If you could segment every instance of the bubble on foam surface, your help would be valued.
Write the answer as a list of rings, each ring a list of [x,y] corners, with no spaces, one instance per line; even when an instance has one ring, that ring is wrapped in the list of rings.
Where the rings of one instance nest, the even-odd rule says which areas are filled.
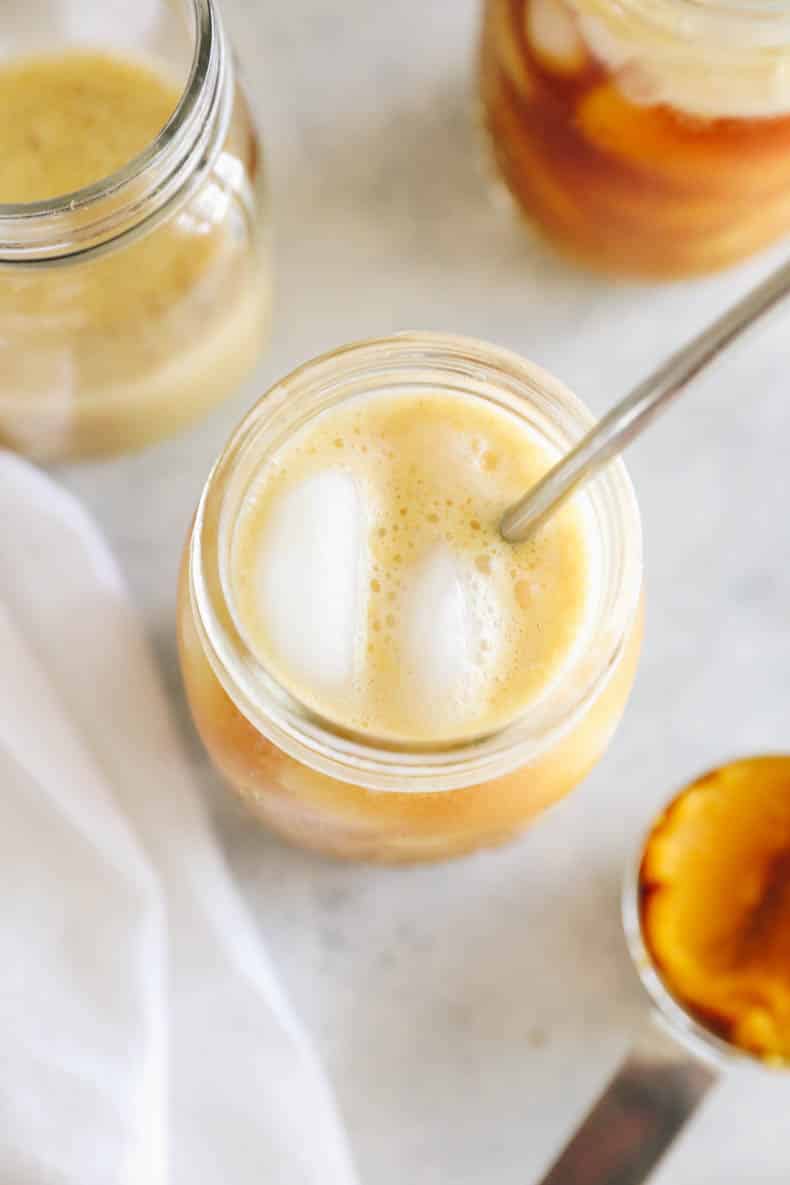
[[[497,667],[503,629],[503,618],[493,579],[478,569],[469,557],[455,554],[450,547],[439,545],[416,567],[402,598],[401,652],[402,666],[415,714],[425,713],[446,723],[462,723],[465,716],[480,709]]]
[[[293,674],[315,686],[342,688],[353,682],[362,643],[360,623],[364,621],[368,570],[366,509],[362,492],[352,475],[336,470],[327,470],[307,478],[286,492],[273,507],[265,542],[258,559],[258,581],[260,601],[273,649]]]
[[[470,503],[495,496],[501,485],[501,480],[498,470],[502,458],[485,438],[479,434],[462,429],[454,428],[446,432],[439,448],[435,449],[438,464],[444,465],[464,473],[464,487]]]

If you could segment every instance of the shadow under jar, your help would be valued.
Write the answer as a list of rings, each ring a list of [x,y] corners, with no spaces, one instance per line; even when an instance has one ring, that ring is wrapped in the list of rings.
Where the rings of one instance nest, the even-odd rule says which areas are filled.
[[[0,428],[0,444],[45,462],[117,454],[171,435],[231,394],[253,369],[266,332],[270,300],[261,161],[248,106],[235,78],[231,53],[214,0],[155,0],[120,6],[97,0],[46,0],[33,4],[14,1],[3,9],[4,36],[0,66]]]
[[[254,813],[293,842],[342,857],[399,862],[445,858],[506,840],[575,786],[600,758],[617,726],[633,681],[641,639],[641,529],[633,490],[620,460],[591,482],[584,493],[587,549],[596,578],[590,582],[584,626],[568,658],[522,710],[503,726],[458,742],[400,743],[336,725],[287,688],[254,648],[242,613],[234,564],[246,509],[255,504],[256,481],[272,460],[281,471],[288,442],[349,401],[372,406],[376,397],[446,397],[510,418],[551,456],[564,451],[588,429],[593,418],[568,390],[537,368],[507,352],[471,340],[430,334],[406,334],[344,348],[305,365],[269,392],[248,415],[215,466],[203,494],[184,555],[178,610],[182,671],[194,721],[215,764]],[[409,512],[434,518],[417,500]],[[427,468],[441,463],[428,443]],[[423,421],[407,414],[405,423],[418,426]]]
[[[790,4],[765,0],[711,0],[485,0],[480,66],[482,116],[497,168],[520,210],[565,253],[602,271],[647,278],[670,279],[726,268],[790,232]]]

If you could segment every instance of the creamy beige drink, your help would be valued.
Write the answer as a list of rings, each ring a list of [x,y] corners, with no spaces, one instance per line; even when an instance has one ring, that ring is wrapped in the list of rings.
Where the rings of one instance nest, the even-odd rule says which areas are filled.
[[[559,446],[525,415],[517,399],[512,406],[448,383],[411,383],[397,364],[398,352],[438,350],[486,349],[464,339],[409,335],[362,345],[311,364],[319,376],[336,366],[340,381],[329,404],[310,415],[304,388],[312,383],[310,365],[265,397],[240,429],[210,480],[187,551],[179,606],[182,665],[193,715],[210,753],[239,793],[267,821],[295,841],[342,855],[397,860],[441,857],[500,841],[572,787],[596,761],[614,730],[633,678],[640,637],[638,523],[627,484],[624,508],[636,534],[620,555],[627,596],[611,601],[609,558],[621,545],[601,538],[601,509],[592,497],[575,497],[531,541],[513,546],[502,541],[497,528],[503,512],[557,458]],[[371,365],[369,390],[343,396],[342,379],[357,355],[375,360],[379,350],[398,376],[391,382]],[[552,380],[517,360],[536,385]],[[553,385],[545,399],[573,397]]]
[[[263,470],[238,522],[233,577],[238,616],[262,662],[299,700],[345,729],[399,742],[436,743],[487,733],[507,725],[557,677],[583,636],[596,573],[586,540],[583,502],[566,507],[534,541],[512,547],[497,531],[501,514],[551,463],[546,449],[518,420],[493,406],[460,396],[430,394],[381,396],[346,402],[321,416],[289,442]]]
[[[181,92],[146,64],[96,52],[71,52],[60,55],[36,57],[6,64],[0,71],[0,191],[4,203],[30,203],[79,190],[116,172],[154,140],[176,108]]]
[[[267,311],[267,286],[260,278],[260,248],[252,239],[251,185],[256,167],[255,139],[242,101],[237,100],[219,163],[188,202],[177,206],[153,228],[129,235],[99,255],[73,256],[56,266],[8,267],[0,271],[0,442],[44,458],[120,451],[166,435],[232,391],[251,368],[258,353]],[[80,191],[115,174],[151,146],[180,103],[181,90],[148,63],[96,52],[72,51],[13,62],[0,68],[0,203],[38,203]]]

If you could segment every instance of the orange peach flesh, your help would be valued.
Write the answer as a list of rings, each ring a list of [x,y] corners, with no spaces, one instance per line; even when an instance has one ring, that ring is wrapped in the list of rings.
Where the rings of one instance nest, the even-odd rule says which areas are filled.
[[[641,922],[644,941],[668,990],[700,1022],[725,1040],[763,1059],[782,1063],[790,1061],[790,756],[745,759],[713,771],[690,786],[666,810],[648,839],[640,873]]]
[[[559,247],[577,259],[601,270],[654,278],[673,278],[720,269],[775,241],[790,230],[790,118],[694,120],[665,106],[636,105],[627,99],[608,70],[589,55],[557,64],[530,41],[530,10],[537,0],[487,0],[481,52],[481,93],[484,119],[498,169],[521,210]],[[550,0],[573,19],[560,0]]]
[[[213,762],[249,809],[274,830],[296,844],[342,858],[398,863],[448,858],[508,840],[581,781],[603,754],[622,714],[634,678],[642,638],[642,615],[640,610],[618,664],[601,693],[572,729],[538,759],[501,778],[455,791],[418,793],[371,791],[315,771],[279,750],[248,721],[228,696],[210,666],[193,617],[184,564],[179,601],[179,643],[183,678],[194,721]]]

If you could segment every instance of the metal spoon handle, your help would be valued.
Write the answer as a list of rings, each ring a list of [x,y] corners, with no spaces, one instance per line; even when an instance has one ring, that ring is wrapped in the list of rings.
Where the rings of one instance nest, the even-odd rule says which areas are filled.
[[[501,524],[501,534],[508,542],[519,542],[527,537],[581,484],[587,481],[605,464],[629,445],[663,409],[747,330],[777,306],[790,292],[790,263],[787,263],[756,287],[700,334],[673,355],[604,416],[576,446],[564,457],[504,515]]]
[[[673,1141],[718,1076],[713,1069],[684,1050],[650,1020],[592,1109],[542,1181],[540,1185],[641,1185]]]

